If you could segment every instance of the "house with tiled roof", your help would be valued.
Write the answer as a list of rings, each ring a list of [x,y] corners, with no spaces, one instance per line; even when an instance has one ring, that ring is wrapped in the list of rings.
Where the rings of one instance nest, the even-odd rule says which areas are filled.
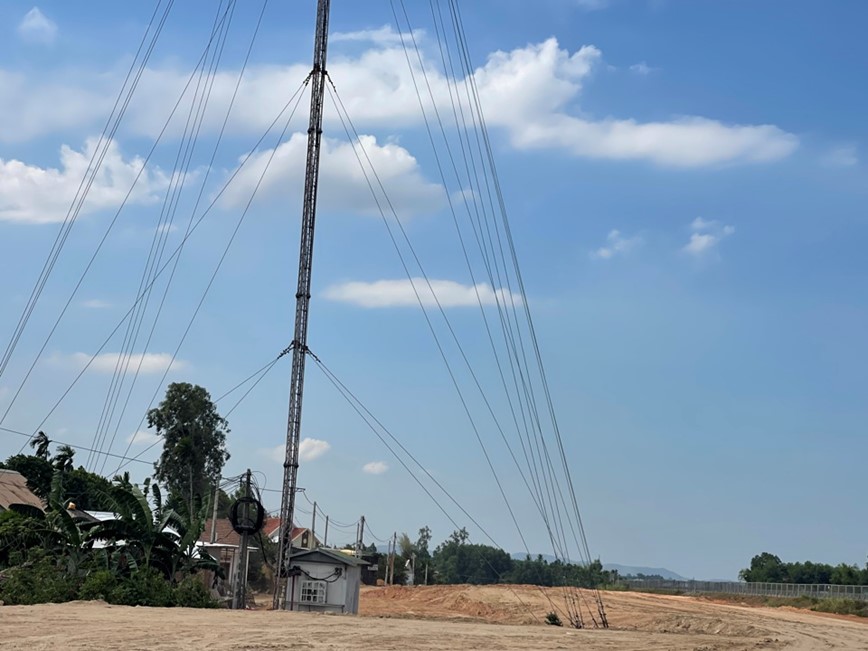
[[[322,542],[313,534],[309,528],[295,526],[292,528],[291,539],[293,548],[312,550],[322,546]],[[282,520],[278,517],[268,517],[263,526],[263,534],[270,540],[275,543],[279,542],[280,526]]]

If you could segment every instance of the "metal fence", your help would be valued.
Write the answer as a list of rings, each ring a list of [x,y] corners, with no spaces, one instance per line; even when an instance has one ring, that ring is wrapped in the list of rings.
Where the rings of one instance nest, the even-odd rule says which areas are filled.
[[[633,590],[669,590],[692,594],[731,594],[753,596],[793,598],[802,596],[816,598],[837,598],[868,601],[868,586],[820,584],[801,584],[781,583],[741,582],[684,581],[659,579],[626,579],[621,582]]]

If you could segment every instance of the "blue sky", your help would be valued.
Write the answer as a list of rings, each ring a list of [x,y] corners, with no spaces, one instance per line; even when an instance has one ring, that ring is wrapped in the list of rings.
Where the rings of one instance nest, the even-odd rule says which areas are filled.
[[[864,563],[868,530],[864,516],[868,365],[866,159],[868,90],[862,82],[868,58],[860,44],[868,9],[862,2],[700,2],[669,0],[484,0],[461,7],[536,326],[593,554],[609,562],[663,566],[697,578],[733,578],[756,552],[771,551],[788,560]],[[309,345],[506,549],[524,552],[421,314],[332,108],[328,106]],[[0,302],[0,338],[5,348],[86,167],[89,143],[99,136],[154,4],[10,2],[0,5]],[[360,132],[456,330],[498,410],[506,409],[477,306],[467,305],[471,284],[444,199],[462,188],[442,186],[387,0],[367,3],[333,3],[330,73]],[[200,382],[216,397],[273,358],[292,337],[306,103],[305,98],[167,379]],[[9,367],[0,379],[0,413],[6,410],[202,52],[214,19],[214,3],[188,2],[174,8],[88,199]],[[173,121],[62,321],[2,426],[32,432],[133,302],[158,219],[184,124]],[[261,6],[239,2],[167,247],[178,246],[205,173],[210,200],[309,71],[314,2],[299,11],[271,2],[212,170],[207,165]],[[430,525],[439,541],[452,527],[314,367],[309,365],[300,484],[337,521],[350,522],[363,513],[377,537]],[[129,405],[111,450],[122,454],[143,416],[276,139],[272,134],[186,245]],[[285,358],[230,416],[228,476],[253,468],[279,488],[290,363]],[[90,448],[122,340],[114,339],[44,425],[50,436]],[[548,539],[465,373],[460,378],[532,552],[551,553]],[[426,1],[406,2],[437,98],[447,89]],[[4,432],[0,457],[16,452],[24,438]],[[129,447],[137,455],[150,439],[143,433]]]

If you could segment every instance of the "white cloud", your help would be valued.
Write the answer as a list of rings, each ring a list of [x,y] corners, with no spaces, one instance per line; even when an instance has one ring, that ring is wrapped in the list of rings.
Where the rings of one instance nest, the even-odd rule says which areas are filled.
[[[326,441],[312,438],[305,438],[301,440],[299,450],[299,460],[303,462],[309,462],[321,457],[331,449],[331,444]],[[285,444],[281,444],[265,450],[266,454],[272,459],[280,464],[284,464],[286,452]]]
[[[116,94],[123,78],[111,73],[88,75],[77,71],[59,75],[55,78],[49,70],[36,76],[0,69],[0,87],[3,91],[0,95],[0,142],[24,142],[32,138],[51,133],[94,126],[105,119],[112,107],[113,102],[112,93]]]
[[[688,243],[681,249],[686,253],[698,258],[703,257],[713,251],[723,239],[734,234],[735,228],[730,225],[723,225],[716,220],[705,220],[699,216],[690,223],[690,228],[693,232]]]
[[[271,459],[280,464],[284,463],[286,453],[284,444],[281,444],[263,451],[271,458]]]
[[[159,234],[174,233],[179,229],[175,224],[163,223],[156,227],[155,231]]]
[[[821,157],[821,163],[827,167],[849,167],[857,165],[859,162],[858,154],[855,145],[850,144],[848,145],[841,145],[833,148]]]
[[[656,68],[649,66],[645,61],[639,63],[631,65],[629,69],[634,73],[642,76],[646,76],[657,70]]]
[[[667,121],[647,122],[612,116],[592,117],[580,109],[584,83],[602,60],[602,52],[589,44],[571,53],[553,38],[507,52],[493,52],[474,75],[489,126],[505,130],[513,146],[522,149],[559,149],[580,157],[616,160],[639,160],[675,167],[695,167],[724,164],[770,162],[790,155],[799,145],[798,137],[770,124],[751,125],[729,124],[702,116],[680,116]],[[393,130],[422,124],[417,95],[402,47],[394,44],[395,33],[378,29],[352,34],[353,38],[369,38],[374,45],[355,56],[338,56],[330,64],[330,73],[353,120],[360,128],[383,127]],[[13,75],[0,98],[0,138],[16,140],[94,119],[110,109],[105,74],[77,82],[32,80]],[[288,88],[293,88],[309,73],[307,62],[288,66],[264,65],[251,66],[245,75],[229,126],[231,132],[260,133],[285,104]],[[127,127],[137,134],[155,136],[189,76],[189,71],[165,68],[146,70],[129,111]],[[437,53],[422,58],[435,101],[444,116],[452,115],[450,90],[465,102],[464,79],[448,79],[434,62],[440,57]],[[218,72],[202,132],[218,129],[237,80],[237,71]],[[333,107],[328,107],[326,132],[340,132]],[[415,56],[411,60],[418,83],[422,71]],[[430,109],[426,83],[423,89],[424,104]],[[182,121],[178,120],[173,133],[181,131]]]
[[[374,461],[365,464],[362,468],[363,472],[374,475],[380,475],[385,473],[389,468],[386,462],[380,461]]]
[[[329,35],[329,43],[346,42],[370,42],[379,44],[400,45],[402,37],[405,43],[410,41],[415,37],[417,44],[425,34],[424,30],[414,30],[413,34],[396,32],[391,25],[385,25],[379,28],[362,30],[349,32],[336,32]]]
[[[700,256],[714,247],[719,242],[719,237],[714,235],[708,234],[692,233],[690,239],[690,240],[683,250],[686,252],[695,256]]]
[[[133,445],[149,445],[159,441],[161,437],[155,433],[147,430],[140,430],[127,437],[127,442]]]
[[[331,444],[323,440],[311,438],[305,438],[301,440],[299,448],[299,459],[306,462],[314,460],[324,455],[331,448]]]
[[[165,371],[171,363],[172,369],[179,370],[188,366],[187,362],[177,359],[172,364],[172,356],[166,353],[131,354],[128,367],[124,358],[122,368],[126,367],[129,372],[135,372],[141,363],[140,373],[147,374],[153,374]],[[120,353],[104,353],[92,356],[82,352],[64,356],[56,354],[51,360],[57,363],[67,363],[78,368],[83,367],[92,359],[89,369],[102,373],[113,373],[121,357]]]
[[[609,232],[606,245],[597,249],[590,254],[592,259],[609,259],[618,254],[625,254],[642,244],[642,239],[639,235],[628,238],[623,237],[619,230],[615,229]]]
[[[508,304],[521,304],[521,296],[504,289],[494,290],[489,284],[466,285],[450,280],[430,280],[430,287],[424,278],[415,277],[411,280],[382,280],[370,282],[355,281],[334,285],[327,288],[324,293],[325,298],[336,301],[344,302],[367,308],[418,306],[420,298],[425,307],[436,306],[438,300],[442,307],[464,307],[478,305],[479,300],[484,305],[495,305],[499,300]]]
[[[22,19],[17,28],[18,34],[23,40],[35,43],[46,44],[50,44],[55,40],[58,29],[56,24],[44,15],[38,7],[33,7]]]
[[[111,307],[111,303],[100,299],[88,299],[81,303],[82,306],[91,309],[105,309]]]
[[[716,220],[706,220],[701,217],[697,217],[692,221],[690,225],[690,229],[694,231],[702,231],[711,229],[716,227],[718,223]]]
[[[729,125],[705,117],[687,116],[664,122],[641,122],[611,117],[596,120],[571,114],[568,107],[580,97],[582,84],[602,58],[601,52],[593,46],[585,46],[573,54],[559,47],[557,40],[552,38],[540,44],[532,45],[507,53],[499,52],[490,56],[487,64],[475,74],[490,123],[506,128],[515,147],[526,149],[564,149],[577,156],[616,160],[645,160],[656,164],[677,167],[696,167],[727,163],[752,163],[773,161],[789,155],[798,145],[798,138],[772,125]]]
[[[0,220],[31,223],[47,223],[63,221],[76,195],[98,143],[96,139],[89,139],[81,152],[64,145],[60,152],[61,169],[32,166],[17,160],[0,160]],[[124,160],[117,143],[111,142],[100,169],[96,176],[81,210],[81,215],[120,206],[145,162],[140,157]],[[148,204],[159,200],[159,191],[167,186],[169,178],[158,169],[144,171],[129,198],[128,203]]]
[[[359,141],[370,159],[397,213],[401,217],[437,210],[445,205],[446,195],[441,185],[425,180],[417,161],[407,150],[393,143],[379,144],[374,136],[362,135]],[[375,215],[380,215],[350,142],[329,139],[323,139],[318,200],[320,209],[327,211],[342,211]],[[306,134],[294,133],[287,142],[279,145],[257,195],[261,198],[297,198],[302,190],[307,141]],[[223,205],[237,207],[245,204],[260,178],[273,150],[265,150],[251,156],[222,197]],[[365,159],[357,143],[358,154]],[[380,199],[385,211],[387,205]]]

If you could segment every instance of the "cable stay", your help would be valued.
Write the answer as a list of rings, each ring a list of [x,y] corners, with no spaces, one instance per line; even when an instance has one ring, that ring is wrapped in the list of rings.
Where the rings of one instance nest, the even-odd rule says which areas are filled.
[[[261,144],[275,131],[277,139],[186,324],[136,429],[142,427],[186,341],[241,228],[307,88],[312,88],[295,328],[292,345],[216,399],[235,399],[225,416],[232,415],[284,356],[293,355],[284,480],[280,491],[253,483],[257,495],[267,490],[281,493],[281,525],[274,606],[286,605],[282,589],[293,552],[287,538],[296,506],[299,437],[305,359],[310,357],[323,375],[455,528],[465,519],[496,547],[502,549],[488,532],[409,450],[306,345],[324,99],[328,94],[355,156],[471,430],[525,551],[531,554],[512,499],[507,492],[489,438],[502,443],[534,509],[538,512],[556,558],[590,564],[592,560],[569,462],[548,381],[488,131],[458,0],[427,0],[446,90],[438,97],[404,0],[388,0],[392,13],[464,265],[469,276],[487,344],[482,354],[493,357],[498,386],[492,391],[482,385],[479,360],[471,359],[441,300],[326,67],[330,1],[318,0],[314,68],[201,213],[205,190],[269,3],[264,0],[233,92],[180,243],[172,250],[168,243],[189,187],[187,183],[236,11],[238,0],[219,0],[206,46],[123,200],[108,225],[0,419],[0,430],[24,438],[22,449],[47,422],[107,346],[118,337],[120,344],[90,446],[70,446],[88,454],[86,466],[103,473],[110,459],[120,460],[113,474],[132,463],[150,463],[141,459],[161,441],[130,457],[132,437],[122,455],[113,452],[140,380],[145,356],[154,339],[187,242]],[[154,215],[155,227],[131,306],[31,434],[2,426],[63,319],[185,98],[189,103],[160,208]],[[10,364],[124,117],[172,9],[175,0],[158,1],[75,196],[0,360],[0,378]],[[584,627],[587,616],[594,626],[609,626],[599,589],[591,591],[593,606],[578,586],[565,586],[562,610],[540,586],[550,605],[577,627]],[[492,289],[491,299],[481,293],[487,283]],[[357,526],[330,520],[337,528]],[[476,415],[480,400],[485,414]]]
[[[202,212],[179,244],[156,273],[152,281],[145,287],[145,291],[149,290],[180,253],[186,243],[210,213],[223,195],[247,164],[262,143],[288,111],[292,108],[279,139],[283,138],[303,96],[302,91],[307,85],[306,79],[293,94],[262,135],[248,152],[208,205]],[[123,316],[89,360],[58,399],[33,432],[33,436],[40,429],[56,410],[116,334],[131,316],[136,306],[144,299],[145,293],[141,292],[136,298],[130,308]],[[270,164],[269,160],[261,174],[255,190],[251,196],[248,209]],[[234,233],[236,234],[247,213],[246,209],[239,217]],[[223,252],[223,260],[234,239],[234,235]],[[159,387],[154,396],[154,401],[159,392]],[[219,265],[211,279],[219,269]],[[21,450],[27,445],[26,441]]]

